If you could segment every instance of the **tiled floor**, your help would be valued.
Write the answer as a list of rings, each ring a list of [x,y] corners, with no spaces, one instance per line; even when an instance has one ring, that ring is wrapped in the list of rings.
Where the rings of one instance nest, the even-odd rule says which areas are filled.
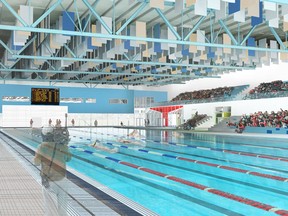
[[[28,161],[33,161],[33,156],[24,151],[23,149],[15,144],[10,143],[8,145],[4,141],[0,139],[0,216],[29,216],[44,216],[44,200],[42,191],[42,187],[40,183],[39,171]],[[68,201],[67,214],[75,216],[94,215],[103,215],[115,216],[119,215],[111,209],[71,182],[67,179],[65,179],[67,187]],[[80,198],[85,196],[87,200],[91,202],[91,205],[88,205]],[[22,155],[25,155],[25,159],[19,155],[20,150]],[[16,148],[18,153],[14,151]],[[10,145],[15,149],[13,150]],[[78,191],[76,195],[74,193]]]
[[[42,190],[39,167],[35,167],[32,162],[34,157],[33,155],[2,134],[0,132],[0,216],[23,216],[27,215],[31,216],[44,215],[44,200]],[[103,197],[98,199],[89,193],[80,186],[80,187],[68,179],[65,178],[66,184],[67,202],[67,214],[75,216],[95,215],[100,216],[109,216],[128,215],[157,215],[129,200],[128,201],[120,195],[107,189],[109,193],[114,197],[120,196],[120,200],[124,203],[131,202],[128,206],[132,206],[140,212],[145,212],[142,214],[134,211],[129,208],[120,210],[123,213],[119,213],[103,203]],[[103,188],[103,184],[99,186],[97,182],[92,181],[79,173],[76,174],[81,178],[93,185],[96,189]],[[111,202],[115,205],[115,200]],[[108,197],[109,201],[112,197]]]
[[[40,184],[29,174],[17,160],[8,150],[0,140],[0,216],[11,216],[40,215],[44,215],[43,205],[42,188]]]

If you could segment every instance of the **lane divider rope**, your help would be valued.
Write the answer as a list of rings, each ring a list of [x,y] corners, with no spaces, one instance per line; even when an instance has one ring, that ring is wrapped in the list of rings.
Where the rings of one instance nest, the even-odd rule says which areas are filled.
[[[133,148],[123,145],[107,142],[106,144],[111,146],[123,148],[132,150],[136,150],[140,152],[145,153],[156,155],[164,157],[173,158],[177,160],[182,160],[188,162],[204,165],[213,167],[221,169],[229,170],[231,171],[243,173],[260,177],[271,179],[284,182],[288,182],[288,178],[267,174],[256,172],[251,171],[243,169],[237,168],[232,167],[228,166],[221,165],[208,162],[196,160],[179,156],[167,154],[163,154],[161,153],[148,150],[144,149],[138,148],[133,147]]]
[[[124,161],[108,156],[106,156],[102,155],[101,158],[104,158],[114,162],[120,164],[154,175],[165,178],[174,182],[175,182],[189,186],[200,190],[206,191],[206,192],[232,200],[263,210],[268,211],[273,211],[275,214],[283,216],[288,216],[288,210],[281,209],[267,204],[256,201],[251,199],[236,195],[226,192],[200,184],[187,180],[173,176],[157,171],[144,167]],[[78,147],[74,146],[69,146],[72,148],[78,151]],[[85,152],[89,154],[95,154],[91,151],[84,151]],[[83,151],[83,149],[79,148],[80,151]]]

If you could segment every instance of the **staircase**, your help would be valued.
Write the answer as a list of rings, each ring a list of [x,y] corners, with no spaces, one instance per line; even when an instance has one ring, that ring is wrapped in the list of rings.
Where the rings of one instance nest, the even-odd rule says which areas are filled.
[[[211,116],[207,116],[202,119],[196,122],[196,127],[197,127],[203,124],[213,118]]]
[[[208,129],[209,131],[216,132],[227,132],[225,133],[229,132],[234,133],[236,128],[235,126],[230,126],[232,127],[227,126],[227,122],[238,123],[241,117],[242,116],[230,116],[232,117],[224,118],[223,117],[222,121]]]
[[[199,129],[201,130],[206,129],[204,130],[209,130],[209,128],[213,126],[215,123],[212,117],[213,116],[206,116],[206,117],[202,119],[196,123],[196,128],[194,129],[199,130]]]
[[[243,97],[243,92],[247,92],[246,91],[249,87],[249,85],[242,85],[244,86],[239,86],[235,87],[231,94],[230,100],[241,100]]]

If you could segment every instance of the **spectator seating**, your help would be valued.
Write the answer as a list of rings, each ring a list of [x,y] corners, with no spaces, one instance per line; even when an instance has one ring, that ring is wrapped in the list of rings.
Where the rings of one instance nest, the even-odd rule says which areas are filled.
[[[209,99],[217,98],[222,97],[227,97],[231,96],[232,90],[233,92],[234,87],[218,87],[220,88],[201,90],[197,91],[187,92],[181,93],[171,100],[174,101],[183,101]]]
[[[174,98],[173,98],[169,104],[179,104],[200,103],[204,103],[222,101],[230,101],[236,98],[242,91],[248,87],[250,86],[248,85],[241,85],[243,86],[225,87],[219,87],[219,88],[203,90],[188,92],[181,93]]]
[[[264,98],[283,97],[288,96],[288,82],[284,82],[280,80],[278,80],[274,81],[265,83],[262,83],[256,87],[250,90],[249,93],[242,99],[255,99]]]
[[[246,128],[247,126],[252,127],[264,127],[283,128],[287,128],[288,124],[288,110],[281,110],[277,112],[272,111],[271,113],[259,111],[254,113],[242,115],[238,123],[238,126],[241,122]]]

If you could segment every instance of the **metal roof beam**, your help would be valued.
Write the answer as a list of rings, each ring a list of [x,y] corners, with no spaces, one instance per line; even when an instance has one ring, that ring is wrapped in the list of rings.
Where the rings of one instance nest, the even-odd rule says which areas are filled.
[[[78,24],[81,32],[82,31],[83,31],[81,19],[80,18],[78,9],[77,4],[75,0],[73,0],[74,4],[75,12],[77,16]]]
[[[56,68],[48,61],[45,61],[55,72]],[[47,72],[47,73],[51,73],[51,71],[47,70],[43,70]],[[41,71],[37,70],[35,72],[39,73]],[[22,70],[24,69],[19,69]]]
[[[191,30],[184,39],[184,41],[187,41],[191,35],[192,34],[198,29],[201,24],[206,18],[206,16],[202,16],[198,21],[193,27]]]
[[[125,53],[123,53],[123,55],[127,60],[131,60],[127,54]]]
[[[240,44],[240,45],[244,45],[245,43],[254,31],[256,29],[257,25],[255,26],[253,26],[247,34]]]
[[[5,66],[1,61],[0,63],[0,67],[1,65],[4,69],[8,69],[7,66]],[[1,71],[1,70],[0,69],[0,71]]]
[[[103,26],[107,31],[109,34],[112,34],[112,31],[108,25],[107,27],[107,25],[104,21],[93,8],[88,2],[87,0],[82,0],[83,2],[89,9],[92,13],[98,20]]]
[[[171,7],[175,6],[175,2],[168,1],[164,1],[164,5],[167,6],[171,6]],[[150,3],[151,0],[137,0],[137,2],[145,2]]]
[[[162,12],[159,8],[155,8],[155,9],[160,17],[161,17],[168,27],[172,32],[178,40],[181,40],[182,39],[175,29],[174,28],[169,21]]]
[[[277,41],[284,50],[287,50],[287,48],[280,38],[278,34],[277,33],[274,28],[270,27],[269,28],[270,30],[274,36]]]
[[[75,53],[65,44],[63,44],[67,51],[75,58],[77,57]]]
[[[77,79],[77,80],[64,79],[60,80],[60,79],[55,80],[51,79],[38,79],[40,78],[34,79],[30,78],[24,79],[26,78],[21,79],[17,78],[4,78],[1,80],[6,81],[30,81],[47,82],[53,82],[57,83],[61,82],[74,83],[97,83],[102,84],[100,83],[107,84],[122,84],[122,83],[126,85],[138,84],[142,85],[146,85],[154,82],[145,82],[141,81],[137,82],[124,82],[126,81],[120,82],[116,81],[102,80],[81,80]]]
[[[288,1],[286,0],[261,0],[263,3],[263,1],[276,3],[283,4],[288,4]]]
[[[7,8],[19,22],[24,26],[28,26],[28,24],[21,18],[22,17],[17,14],[19,13],[16,13],[14,9],[4,0],[0,0]]]
[[[228,48],[244,50],[266,51],[271,52],[288,53],[288,50],[274,49],[267,48],[253,47],[244,46],[236,45],[227,45],[223,44],[207,43],[202,43],[189,41],[171,40],[167,39],[147,38],[138,37],[108,34],[101,34],[99,33],[85,32],[69,31],[53,29],[35,28],[19,26],[4,25],[0,25],[0,29],[5,30],[25,31],[32,32],[38,32],[54,34],[63,34],[73,36],[82,36],[98,38],[107,38],[116,39],[127,40],[140,41],[153,42],[168,43],[186,45],[200,46],[220,48]]]
[[[17,53],[18,55],[22,53],[30,44],[34,42],[37,37],[37,35],[35,35],[20,49]]]
[[[90,11],[87,7],[87,11],[86,9],[83,14],[82,14],[80,18],[82,19],[82,18],[86,16],[86,14]],[[95,0],[93,4],[92,3],[92,8],[94,8],[97,4],[99,1],[100,0]],[[89,14],[90,15],[92,15],[91,11]]]
[[[17,58],[31,59],[50,60],[55,60],[62,61],[60,60],[69,61],[79,61],[94,62],[101,63],[106,62],[111,63],[132,64],[150,65],[159,66],[173,66],[188,67],[209,68],[217,68],[222,69],[220,68],[227,69],[252,69],[256,68],[253,66],[249,66],[243,67],[235,66],[215,65],[204,65],[181,63],[182,64],[176,63],[172,63],[152,62],[144,62],[124,60],[120,60],[102,59],[93,59],[79,58],[65,57],[39,56],[19,55],[12,55],[12,57]]]
[[[223,21],[224,20],[219,20],[219,23],[221,26],[229,36],[235,45],[238,45],[238,42],[233,35],[226,25]]]
[[[131,16],[120,28],[116,33],[116,35],[119,35],[122,31],[122,29],[123,31],[125,27],[126,28],[133,19],[137,16],[138,16],[139,13],[144,9],[147,4],[146,2],[143,2],[140,6]]]
[[[14,54],[10,48],[0,39],[0,43],[10,54],[14,55]]]
[[[135,78],[136,77],[171,77],[176,78],[174,77],[183,78],[191,78],[191,76],[190,75],[174,74],[170,74],[144,73],[127,73],[123,72],[119,73],[114,73],[101,71],[97,72],[81,71],[75,71],[55,70],[46,70],[36,69],[38,70],[32,69],[15,69],[9,68],[6,66],[2,64],[1,65],[3,68],[0,69],[0,71],[7,72],[21,72],[26,73],[24,72],[30,73],[34,73],[32,72],[39,73],[51,73],[56,74],[61,73],[66,74],[73,74],[78,75],[76,74],[81,74],[96,75],[94,76],[100,75],[104,75],[123,76],[130,76]],[[213,76],[213,78],[221,78],[218,76]],[[50,65],[50,64],[48,61],[47,63]]]
[[[59,0],[54,4],[46,11],[30,26],[35,27],[43,20],[54,10],[62,3],[62,0]]]

